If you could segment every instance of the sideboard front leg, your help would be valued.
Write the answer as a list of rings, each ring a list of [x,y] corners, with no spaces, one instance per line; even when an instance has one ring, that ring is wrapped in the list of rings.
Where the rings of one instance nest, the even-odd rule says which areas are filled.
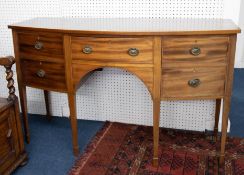
[[[70,113],[70,120],[71,124],[72,136],[73,152],[75,156],[78,156],[79,155],[79,151],[78,136],[77,120],[76,107],[76,94],[74,93],[68,93],[68,97]]]
[[[153,139],[154,143],[153,152],[153,166],[156,167],[158,166],[158,158],[159,154],[158,156],[159,139],[159,128],[160,112],[160,100],[153,100]]]
[[[161,43],[162,45],[161,37],[154,37],[154,62],[153,89],[153,133],[153,140],[154,144],[153,153],[153,166],[156,167],[158,166],[159,162],[158,152],[159,144],[159,127],[160,113],[161,93],[161,68],[162,47]]]
[[[230,97],[226,97],[225,99],[224,97],[223,103],[223,107],[222,124],[221,141],[221,145],[220,160],[220,164],[223,164],[224,163],[225,155],[225,147],[227,135],[228,121],[228,117],[230,109]]]
[[[51,121],[52,117],[50,113],[49,103],[50,105],[49,100],[49,92],[46,90],[44,90],[44,95],[46,110],[46,115],[49,121]]]
[[[234,62],[235,58],[236,42],[236,35],[232,35],[231,37],[230,35],[230,42],[228,56],[229,54],[228,63],[227,74],[226,78],[225,91],[225,96],[223,100],[223,108],[222,123],[222,127],[221,144],[220,161],[220,165],[224,163],[225,153],[225,147],[227,134],[228,120],[229,113],[230,109],[231,101],[233,77],[234,73]]]

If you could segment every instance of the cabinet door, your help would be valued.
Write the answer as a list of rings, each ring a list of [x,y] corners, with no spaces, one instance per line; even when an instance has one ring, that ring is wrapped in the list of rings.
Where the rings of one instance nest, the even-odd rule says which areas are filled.
[[[15,146],[16,139],[14,135],[15,135],[14,118],[10,109],[7,109],[0,114],[0,151],[0,174],[2,174],[14,161],[16,157],[16,144]]]

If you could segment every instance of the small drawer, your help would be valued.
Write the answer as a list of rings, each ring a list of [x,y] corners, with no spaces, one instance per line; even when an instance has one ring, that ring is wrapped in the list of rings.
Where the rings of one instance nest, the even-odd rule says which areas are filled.
[[[151,37],[139,38],[105,38],[85,37],[72,37],[72,59],[75,60],[98,61],[120,62],[121,63],[152,63],[153,55],[152,49],[153,45],[153,41]]]
[[[193,98],[197,97],[201,98],[208,97],[206,98],[222,97],[224,94],[224,90],[226,71],[226,67],[199,67],[197,68],[166,68],[162,70],[161,96],[163,98]]]
[[[64,62],[63,45],[63,39],[62,35],[58,34],[42,33],[19,33],[18,37],[19,41],[19,46],[20,58],[23,59],[28,59],[42,61],[60,62]]]
[[[23,80],[27,86],[28,86],[45,89],[50,90],[62,91],[66,91],[65,70],[64,64],[49,62],[34,61],[26,60],[22,60],[21,63],[21,67],[23,78]]]
[[[227,36],[195,36],[197,37],[187,36],[182,37],[176,36],[178,37],[164,37],[162,40],[163,53],[162,64],[163,67],[177,67],[200,66],[222,66],[226,65],[226,61],[229,39]]]

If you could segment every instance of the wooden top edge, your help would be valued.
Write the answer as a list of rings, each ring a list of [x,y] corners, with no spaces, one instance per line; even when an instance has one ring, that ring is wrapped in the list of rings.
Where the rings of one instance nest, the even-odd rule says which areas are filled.
[[[240,28],[236,25],[229,19],[198,19],[176,18],[159,19],[157,18],[91,18],[34,18],[29,20],[14,24],[8,26],[9,28],[17,30],[23,30],[44,31],[64,33],[85,34],[92,34],[115,35],[176,35],[209,34],[235,34],[241,32]]]

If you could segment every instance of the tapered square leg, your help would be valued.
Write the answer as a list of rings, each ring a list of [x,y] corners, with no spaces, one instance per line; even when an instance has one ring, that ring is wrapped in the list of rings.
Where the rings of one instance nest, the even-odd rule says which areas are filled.
[[[226,79],[225,88],[225,96],[223,100],[223,106],[222,125],[221,144],[220,159],[220,164],[222,164],[224,163],[225,153],[225,147],[227,134],[228,120],[229,113],[230,109],[231,101],[232,87],[234,71],[235,49],[236,51],[236,35],[233,35],[229,37],[230,42],[229,48],[228,55],[229,53],[228,64],[227,75]]]
[[[49,100],[49,92],[46,90],[44,90],[44,95],[46,110],[46,115],[49,121],[51,121],[52,117],[50,113],[50,110],[49,103],[50,105]]]
[[[79,155],[79,151],[78,138],[78,133],[77,122],[76,105],[76,97],[75,93],[68,93],[68,97],[70,113],[70,120],[71,124],[72,136],[73,152],[75,156],[78,156]]]
[[[20,101],[22,113],[23,121],[24,131],[25,139],[27,143],[30,143],[30,135],[28,121],[28,115],[27,106],[27,102],[26,87],[24,86],[19,86],[19,91]]]
[[[219,119],[221,104],[221,99],[216,99],[215,115],[215,119],[214,132],[214,138],[216,142],[218,139],[218,127]]]
[[[222,125],[221,139],[221,143],[220,160],[220,164],[223,164],[224,163],[225,153],[225,147],[227,135],[228,121],[228,117],[230,109],[230,97],[226,97],[225,99],[224,97],[223,106]]]
[[[159,154],[158,156],[159,139],[159,127],[160,111],[160,100],[154,100],[153,103],[153,140],[154,144],[153,149],[153,166],[156,167],[158,166],[158,158]]]

